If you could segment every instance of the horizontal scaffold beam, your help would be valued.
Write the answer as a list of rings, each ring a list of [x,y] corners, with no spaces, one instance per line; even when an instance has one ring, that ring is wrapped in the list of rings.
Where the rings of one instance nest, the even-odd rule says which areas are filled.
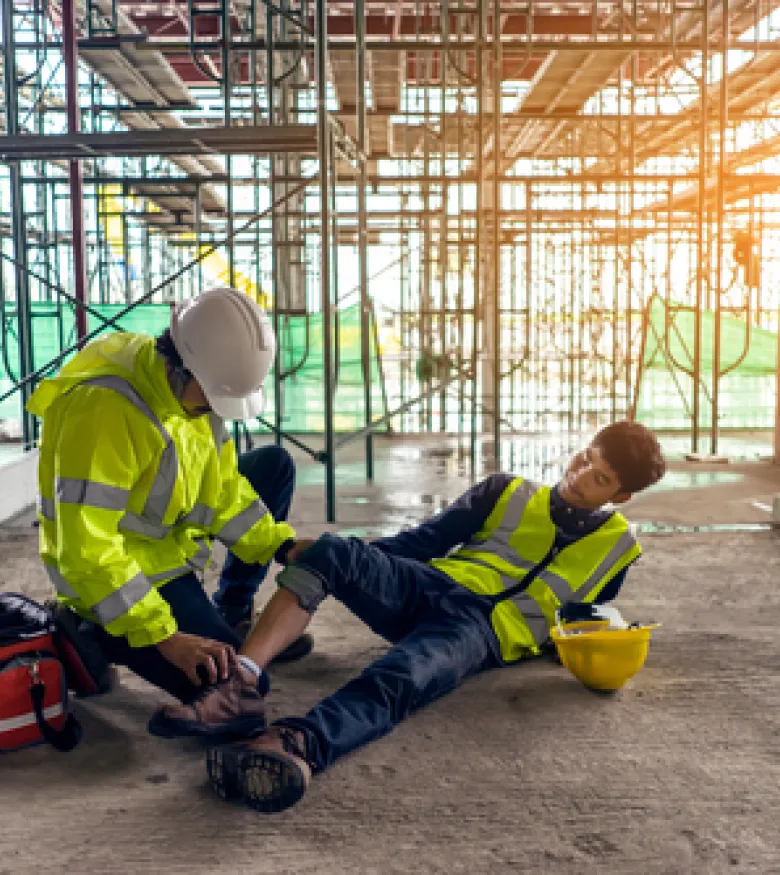
[[[24,135],[0,137],[0,161],[20,161],[42,159],[115,157],[128,157],[154,155],[243,154],[268,154],[286,152],[315,155],[317,150],[316,127],[312,125],[288,124],[258,127],[217,127],[211,128],[90,133],[51,135]]]

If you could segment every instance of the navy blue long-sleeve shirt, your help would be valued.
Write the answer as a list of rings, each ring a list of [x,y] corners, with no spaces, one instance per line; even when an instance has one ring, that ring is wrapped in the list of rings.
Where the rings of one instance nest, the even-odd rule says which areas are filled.
[[[372,545],[386,554],[425,562],[444,557],[453,549],[469,541],[481,530],[500,497],[516,476],[506,473],[493,474],[470,489],[443,511],[415,528],[373,541]],[[575,508],[565,503],[556,485],[552,490],[550,500],[551,518],[556,527],[555,545],[560,549],[570,545],[580,538],[594,531],[609,517],[610,513],[602,510],[590,511]],[[604,588],[596,599],[597,603],[604,603],[616,597],[625,579],[627,569],[622,569]]]

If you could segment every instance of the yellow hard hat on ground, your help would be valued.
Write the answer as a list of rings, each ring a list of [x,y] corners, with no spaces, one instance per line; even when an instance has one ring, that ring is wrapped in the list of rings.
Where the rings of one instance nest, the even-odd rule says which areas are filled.
[[[618,611],[614,607],[586,604],[569,604],[556,613],[556,625],[551,630],[551,636],[563,665],[586,687],[599,691],[616,691],[638,672],[646,660],[652,631],[661,624],[627,624]]]

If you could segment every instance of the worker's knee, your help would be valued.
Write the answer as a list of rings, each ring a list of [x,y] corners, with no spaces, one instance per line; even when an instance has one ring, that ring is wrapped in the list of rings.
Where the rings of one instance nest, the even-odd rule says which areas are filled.
[[[273,445],[266,448],[269,468],[275,469],[278,480],[287,483],[294,481],[296,472],[294,460],[289,452],[284,447]]]
[[[239,472],[250,482],[255,490],[259,493],[267,489],[269,484],[273,484],[277,492],[292,490],[295,479],[295,464],[289,452],[281,446],[271,445],[255,449],[241,455],[238,461]]]

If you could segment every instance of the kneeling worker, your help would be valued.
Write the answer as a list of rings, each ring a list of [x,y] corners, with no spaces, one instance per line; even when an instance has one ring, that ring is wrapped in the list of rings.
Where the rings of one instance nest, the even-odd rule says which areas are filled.
[[[295,534],[285,521],[294,487],[294,466],[287,452],[275,446],[250,451],[239,459],[222,421],[250,419],[262,409],[262,386],[274,361],[276,342],[269,319],[254,301],[234,289],[217,288],[174,306],[169,330],[158,338],[119,331],[89,343],[54,378],[43,381],[29,399],[28,410],[43,419],[39,467],[41,557],[59,598],[59,619],[72,638],[96,644],[108,663],[122,664],[184,702],[194,699],[205,681],[214,682],[230,673],[241,637],[204,591],[200,576],[210,558],[212,537],[230,550],[220,587],[221,606],[230,608],[243,603],[234,620],[244,619],[255,590],[273,557],[282,559]],[[296,658],[312,649],[309,635],[292,640],[281,658]]]
[[[345,754],[391,731],[408,714],[457,688],[468,676],[539,654],[547,643],[557,608],[571,602],[601,603],[615,598],[625,579],[627,568],[641,553],[624,516],[603,506],[622,503],[661,478],[666,467],[656,437],[640,424],[623,421],[604,428],[570,463],[562,479],[553,489],[509,474],[495,474],[468,491],[444,512],[415,529],[369,543],[324,534],[315,542],[300,541],[288,552],[288,565],[277,579],[280,586],[242,647],[242,662],[230,677],[190,705],[168,706],[154,715],[149,729],[160,734],[211,735],[254,717],[256,737],[243,743],[213,747],[208,756],[209,776],[216,791],[267,813],[294,805],[305,791],[312,773],[321,772]],[[321,601],[330,594],[393,646],[387,653],[303,716],[284,717],[264,731],[263,693],[255,681],[276,654],[303,632]]]

